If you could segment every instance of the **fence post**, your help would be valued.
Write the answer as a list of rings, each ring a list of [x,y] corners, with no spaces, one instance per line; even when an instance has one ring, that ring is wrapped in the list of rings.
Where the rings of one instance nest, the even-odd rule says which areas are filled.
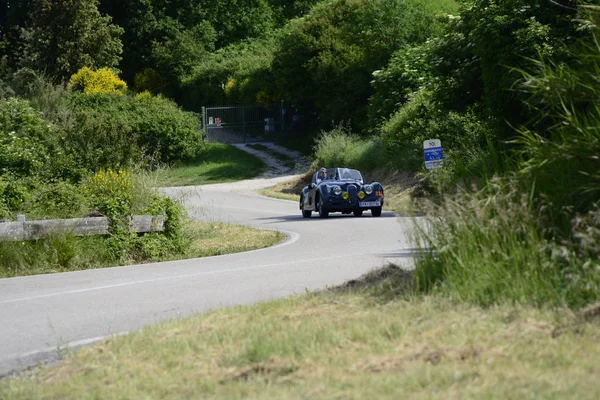
[[[20,239],[24,239],[28,236],[26,230],[25,232],[25,228],[24,224],[26,220],[26,219],[25,215],[21,214],[17,214],[17,223],[19,224],[19,228],[18,228],[20,233],[18,236]]]
[[[206,107],[202,105],[202,109],[201,113],[202,113],[201,117],[201,121],[203,133],[203,139],[206,138],[207,140],[208,136],[208,133],[206,123]]]
[[[245,143],[247,142],[246,129],[246,121],[245,114],[246,106],[242,106],[242,127],[244,142]]]

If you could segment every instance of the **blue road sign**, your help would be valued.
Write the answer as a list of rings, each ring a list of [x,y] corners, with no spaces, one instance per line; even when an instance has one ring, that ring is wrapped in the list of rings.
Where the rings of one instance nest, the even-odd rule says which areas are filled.
[[[424,158],[425,164],[427,169],[436,168],[443,166],[443,153],[441,145],[441,141],[438,139],[433,139],[424,141]]]

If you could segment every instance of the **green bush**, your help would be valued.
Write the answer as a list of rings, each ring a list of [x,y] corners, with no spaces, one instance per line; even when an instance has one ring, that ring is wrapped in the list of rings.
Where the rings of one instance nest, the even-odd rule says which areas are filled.
[[[587,1],[569,1],[569,7],[565,7],[559,2],[544,2],[528,0],[474,0],[461,2],[459,14],[450,18],[445,34],[432,39],[432,56],[429,61],[438,87],[433,96],[449,109],[460,111],[475,104],[482,104],[501,120],[509,121],[496,133],[500,139],[511,139],[515,132],[509,126],[518,126],[536,115],[522,103],[527,97],[513,85],[521,77],[517,69],[529,70],[531,66],[530,60],[540,56],[549,57],[569,63],[573,62],[566,51],[566,44],[585,34],[585,29],[579,29],[574,21],[577,16],[576,4],[591,3]]]
[[[64,142],[69,151],[81,166],[93,171],[105,168],[125,168],[140,164],[148,164],[181,160],[193,157],[202,148],[202,141],[198,129],[198,119],[194,114],[182,111],[176,104],[166,98],[151,96],[139,96],[135,98],[115,95],[93,95],[73,94],[67,98],[68,118],[64,119],[61,127],[65,136]]]
[[[76,218],[85,216],[89,210],[89,201],[85,196],[81,186],[62,181],[48,183],[40,183],[31,189],[31,194],[26,202],[23,206],[21,211],[26,214],[29,219],[61,219]]]
[[[15,98],[10,98],[5,100],[0,100],[0,175],[10,175],[19,177],[30,176],[38,176],[46,173],[47,164],[51,158],[51,147],[48,140],[53,134],[51,125],[43,119],[39,112],[35,111],[26,100]]]
[[[314,162],[320,167],[346,167],[359,169],[364,172],[387,166],[387,161],[384,155],[385,153],[382,144],[378,137],[366,138],[362,138],[352,134],[347,126],[340,125],[336,128],[328,132],[323,132],[316,140],[316,144],[314,148]]]
[[[409,100],[410,95],[422,88],[430,87],[433,78],[430,66],[432,41],[428,41],[424,44],[413,46],[408,46],[395,52],[388,65],[381,69],[373,72],[373,79],[371,83],[374,93],[369,100],[369,119],[372,124],[380,125]]]
[[[423,168],[423,142],[428,139],[441,139],[446,168],[459,168],[472,171],[488,157],[489,143],[493,139],[495,122],[490,119],[482,117],[473,109],[462,113],[442,110],[432,99],[428,90],[422,90],[417,93],[387,121],[383,125],[381,129],[381,136],[389,157],[397,168],[412,170]]]
[[[455,198],[448,198],[433,209],[425,229],[418,236],[418,242],[430,251],[417,265],[417,284],[423,292],[439,290],[461,301],[469,301],[487,305],[509,302],[543,305],[580,307],[600,299],[600,210],[598,202],[600,195],[600,134],[600,113],[598,72],[600,68],[600,50],[598,43],[600,12],[598,8],[589,8],[583,15],[589,22],[582,25],[590,36],[575,44],[557,43],[557,47],[564,46],[573,62],[568,64],[559,61],[565,56],[555,57],[542,54],[534,72],[519,71],[524,79],[513,86],[529,97],[524,105],[535,117],[515,133],[514,150],[505,156],[513,161],[513,170],[484,182],[484,189]]]
[[[20,211],[25,203],[29,200],[31,195],[30,182],[28,182],[24,179],[17,179],[10,177],[4,178],[0,177],[0,201],[9,212],[15,212]]]

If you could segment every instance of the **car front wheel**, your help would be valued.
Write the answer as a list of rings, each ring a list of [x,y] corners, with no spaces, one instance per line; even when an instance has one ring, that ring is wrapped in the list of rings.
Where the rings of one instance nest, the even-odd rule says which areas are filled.
[[[322,199],[320,197],[318,203],[318,208],[319,216],[322,218],[327,218],[329,215],[329,211],[328,211],[326,206],[323,203]]]
[[[302,212],[302,216],[305,218],[310,218],[312,214],[312,211],[308,210],[304,210],[303,204],[303,200],[301,197],[300,204],[300,208]]]
[[[355,209],[357,210],[353,210],[353,213],[355,217],[361,217],[363,213],[363,210],[361,209]]]
[[[382,212],[382,207],[374,207],[376,208],[372,208],[371,211],[373,217],[380,217]]]

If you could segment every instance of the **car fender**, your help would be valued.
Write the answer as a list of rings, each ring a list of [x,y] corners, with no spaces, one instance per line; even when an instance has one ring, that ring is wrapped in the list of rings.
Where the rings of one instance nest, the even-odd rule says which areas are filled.
[[[302,200],[304,204],[304,210],[308,210],[313,211],[315,210],[314,200],[313,202],[310,198],[310,187],[307,186],[302,189]]]

